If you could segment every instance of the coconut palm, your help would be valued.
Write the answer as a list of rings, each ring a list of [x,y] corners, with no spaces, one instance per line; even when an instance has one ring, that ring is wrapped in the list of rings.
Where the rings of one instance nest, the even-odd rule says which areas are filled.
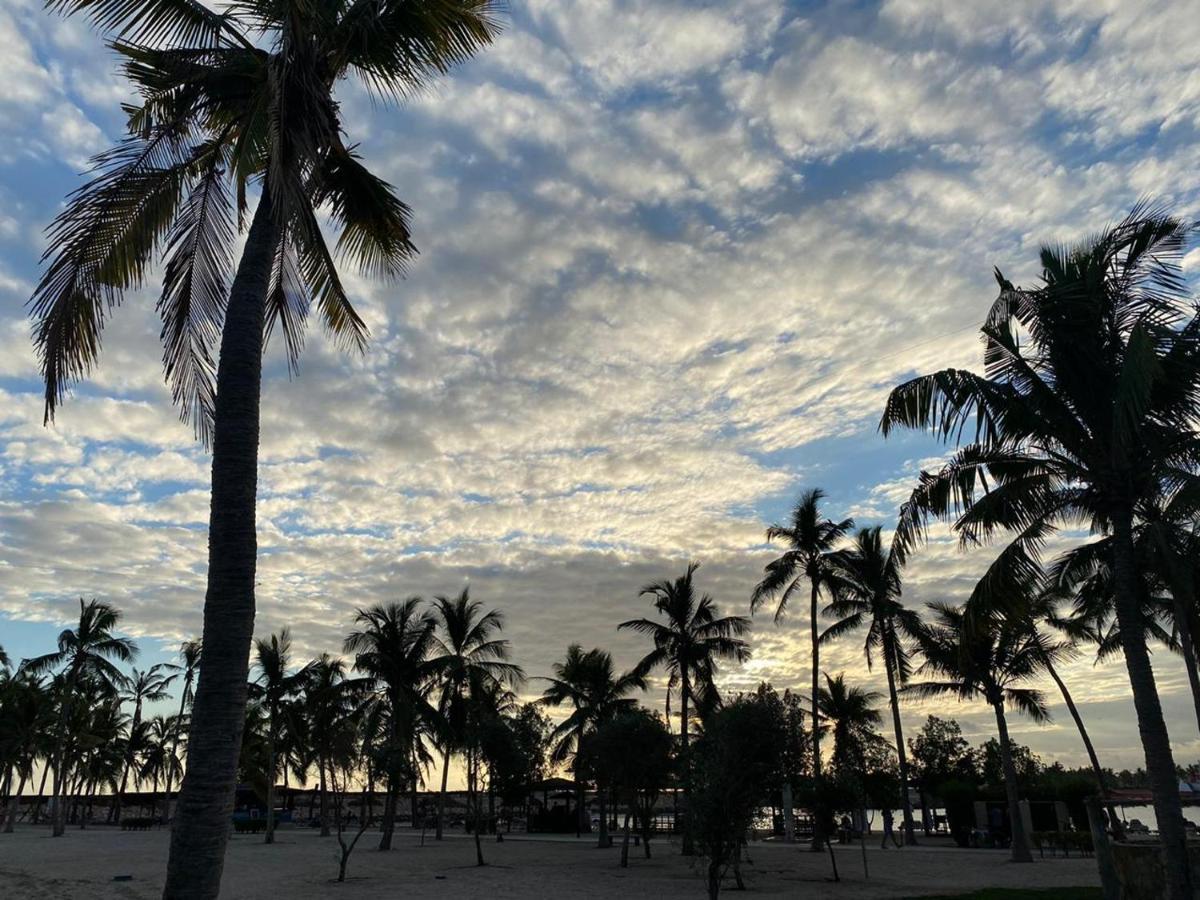
[[[542,694],[541,703],[548,706],[571,705],[573,711],[551,731],[551,759],[556,765],[572,758],[576,785],[576,806],[577,836],[581,831],[585,815],[584,796],[583,750],[587,741],[605,722],[636,707],[637,701],[627,695],[646,689],[645,675],[638,670],[618,675],[611,654],[598,648],[584,652],[578,643],[569,645],[564,661],[554,663],[552,676]],[[603,790],[601,790],[600,846],[608,846],[606,817],[603,810]]]
[[[692,562],[683,576],[646,585],[640,595],[653,597],[656,612],[666,621],[640,618],[622,622],[617,628],[636,631],[653,639],[654,647],[637,665],[635,673],[644,676],[660,668],[668,672],[667,717],[669,722],[671,695],[678,691],[680,710],[681,768],[686,774],[693,700],[708,709],[713,709],[720,700],[714,680],[721,661],[745,662],[750,656],[749,644],[742,638],[750,629],[750,620],[740,616],[720,617],[714,599],[708,595],[697,595],[693,579],[700,563]],[[682,849],[685,854],[693,853],[692,838],[685,829]],[[684,791],[688,790],[685,774]]]
[[[951,694],[960,700],[983,699],[993,710],[997,725],[1008,808],[1012,831],[1012,860],[1018,862],[1031,862],[1032,858],[1019,808],[1019,788],[1007,723],[1006,707],[1025,714],[1038,723],[1048,722],[1050,717],[1041,691],[1023,686],[1042,674],[1047,658],[1047,648],[1025,628],[997,619],[969,621],[962,609],[932,602],[929,606],[934,618],[920,631],[919,642],[925,659],[918,672],[932,677],[928,680],[910,683],[901,690],[925,698]]]
[[[177,753],[177,745],[175,739],[176,728],[172,716],[156,715],[147,722],[148,728],[145,746],[141,755],[142,762],[140,776],[151,781],[151,809],[154,816],[158,816],[157,806],[158,788],[160,781],[168,784],[172,777],[182,777],[182,762]],[[167,790],[163,796],[163,811],[161,821],[169,819],[170,796]]]
[[[437,712],[429,700],[435,672],[431,660],[437,623],[431,613],[423,609],[420,598],[413,597],[401,603],[388,603],[357,610],[355,620],[356,630],[345,638],[343,650],[354,655],[355,670],[370,678],[383,703],[386,733],[383,752],[387,791],[379,850],[390,849],[394,830],[396,800],[400,780],[407,773],[415,783],[419,769],[418,746],[422,724],[436,720]]]
[[[777,599],[775,618],[777,624],[782,620],[790,599],[806,580],[809,586],[810,598],[812,745],[812,767],[815,791],[819,801],[821,794],[820,713],[819,708],[820,664],[819,600],[822,592],[833,577],[830,556],[837,544],[854,526],[853,519],[848,518],[837,522],[824,517],[820,507],[825,495],[821,489],[809,489],[802,494],[793,508],[789,523],[771,525],[766,532],[767,542],[782,541],[787,548],[783,554],[766,566],[763,579],[756,585],[751,598],[752,615],[769,599]],[[816,851],[823,850],[825,837],[822,831],[824,817],[819,810],[815,817],[812,847]]]
[[[353,717],[361,706],[370,683],[365,679],[347,677],[347,668],[344,660],[323,654],[304,668],[303,691],[303,708],[314,759],[317,767],[321,826],[320,835],[327,838],[330,834],[329,781],[330,774],[342,757],[350,751],[348,731],[356,731],[357,725],[349,727]]]
[[[84,680],[93,681],[106,686],[113,691],[124,682],[124,676],[112,661],[129,662],[137,655],[136,645],[131,639],[115,634],[122,615],[116,608],[94,599],[86,602],[80,597],[78,626],[60,632],[56,651],[26,661],[25,668],[35,676],[58,669],[61,679],[58,696],[59,715],[55,736],[55,748],[50,762],[53,773],[52,791],[55,805],[52,817],[52,834],[60,837],[65,831],[65,792],[69,779],[71,761],[67,754],[68,736],[67,729],[76,701],[76,695]]]
[[[165,664],[180,675],[182,682],[178,712],[172,719],[175,728],[172,753],[183,762],[186,757],[180,752],[185,749],[182,742],[182,734],[188,719],[187,713],[194,700],[194,686],[201,662],[202,646],[200,640],[188,640],[181,643],[179,653],[182,664]],[[165,793],[169,800],[171,792],[174,772],[169,770],[166,775]]]
[[[437,623],[431,659],[432,670],[438,681],[437,706],[441,720],[439,743],[442,751],[443,765],[435,837],[443,838],[445,801],[450,759],[457,746],[461,746],[468,724],[470,690],[473,684],[497,683],[503,686],[515,686],[525,679],[523,669],[509,661],[510,646],[508,641],[497,637],[503,628],[504,616],[497,610],[484,611],[482,603],[470,599],[468,587],[456,597],[436,596],[433,612]]]
[[[351,0],[335,3],[245,1],[212,10],[197,0],[57,0],[51,7],[66,14],[83,13],[108,35],[140,97],[128,110],[128,139],[94,160],[95,178],[74,193],[50,229],[44,272],[30,303],[50,420],[72,382],[87,375],[97,360],[105,316],[127,291],[140,286],[159,250],[165,258],[161,311],[164,367],[174,401],[213,447],[213,478],[204,633],[207,659],[199,680],[190,744],[192,757],[172,838],[166,896],[216,897],[239,755],[236,736],[243,716],[254,612],[256,483],[262,358],[265,337],[278,325],[293,367],[300,351],[308,308],[315,304],[328,330],[343,346],[364,347],[368,330],[350,303],[316,213],[323,209],[340,234],[336,250],[372,275],[397,276],[413,254],[407,208],[345,141],[335,89],[355,76],[379,99],[400,99],[475,53],[495,36],[494,0]],[[237,231],[248,218],[250,227],[231,286],[229,280]],[[251,219],[247,197],[256,184],[262,192]]]
[[[891,393],[880,425],[885,435],[900,426],[926,429],[957,443],[967,428],[974,428],[970,442],[959,447],[939,473],[925,473],[908,506],[906,534],[915,542],[928,515],[955,517],[955,529],[965,543],[976,543],[1003,531],[1015,535],[1005,553],[1033,567],[1045,537],[1063,525],[1084,526],[1111,537],[1115,609],[1166,861],[1167,895],[1178,900],[1191,895],[1184,827],[1172,753],[1143,630],[1135,536],[1140,505],[1162,495],[1168,485],[1195,493],[1200,441],[1195,425],[1200,392],[1200,322],[1178,263],[1195,229],[1144,203],[1118,224],[1078,247],[1044,247],[1041,284],[1034,289],[1018,289],[996,272],[1002,290],[984,325],[985,374],[949,369],[906,382]]]
[[[839,619],[821,637],[821,642],[867,627],[864,648],[868,669],[872,668],[876,657],[880,657],[886,675],[900,774],[905,839],[910,845],[916,842],[911,803],[908,793],[908,767],[899,704],[898,687],[907,681],[912,669],[908,644],[920,629],[920,615],[901,603],[903,561],[890,546],[884,550],[881,529],[877,527],[858,530],[853,547],[834,553],[833,562],[839,588],[825,612]]]
[[[157,663],[144,672],[134,668],[129,675],[121,696],[122,701],[134,704],[129,729],[131,735],[138,730],[142,720],[143,706],[145,702],[158,702],[171,696],[168,689],[176,676],[166,674],[167,665]],[[124,759],[120,781],[112,809],[114,821],[119,823],[128,776],[134,761],[133,743],[131,740]]]
[[[883,695],[847,684],[843,673],[833,677],[825,674],[826,684],[820,691],[818,699],[821,715],[829,724],[834,743],[834,750],[831,765],[836,770],[844,772],[861,772],[869,747],[886,743],[877,731],[884,720],[877,707]]]
[[[291,639],[289,630],[285,627],[277,634],[273,634],[267,639],[258,639],[255,643],[255,661],[258,674],[256,681],[251,686],[251,692],[261,704],[266,715],[266,796],[267,816],[264,841],[268,844],[274,843],[275,807],[275,782],[278,774],[277,747],[284,724],[286,705],[299,691],[307,674],[303,669],[294,671],[291,664]]]
[[[6,673],[0,679],[0,757],[6,773],[13,769],[18,779],[16,789],[9,791],[10,801],[4,820],[3,829],[5,833],[12,833],[17,815],[20,796],[27,782],[32,782],[35,763],[43,754],[46,734],[50,732],[55,718],[51,695],[44,683],[23,669],[14,674]]]

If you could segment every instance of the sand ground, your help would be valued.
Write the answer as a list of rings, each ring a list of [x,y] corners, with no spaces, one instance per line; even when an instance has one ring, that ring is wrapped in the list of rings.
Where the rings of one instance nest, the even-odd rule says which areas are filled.
[[[261,836],[234,836],[229,846],[221,896],[226,900],[314,900],[328,898],[367,900],[395,897],[466,900],[473,898],[641,898],[693,900],[706,896],[700,865],[679,855],[677,847],[660,841],[651,860],[642,859],[640,848],[631,848],[631,868],[619,869],[619,850],[597,851],[589,840],[511,836],[504,843],[484,842],[488,867],[475,868],[473,841],[459,834],[420,846],[418,836],[401,829],[392,852],[376,851],[377,833],[367,831],[350,860],[347,883],[337,885],[337,839],[319,837],[314,831],[282,829],[274,846],[263,845]],[[751,893],[762,896],[820,898],[886,898],[962,892],[985,887],[1054,887],[1098,884],[1093,859],[1045,859],[1026,866],[1009,863],[1004,852],[964,850],[939,844],[882,851],[873,846],[867,850],[868,879],[858,846],[836,848],[842,882],[830,883],[830,858],[793,846],[761,841],[751,845],[744,870]],[[168,832],[126,833],[101,826],[51,839],[46,829],[26,827],[0,837],[0,898],[19,900],[158,900],[168,847]],[[117,875],[132,875],[132,881],[113,881]]]

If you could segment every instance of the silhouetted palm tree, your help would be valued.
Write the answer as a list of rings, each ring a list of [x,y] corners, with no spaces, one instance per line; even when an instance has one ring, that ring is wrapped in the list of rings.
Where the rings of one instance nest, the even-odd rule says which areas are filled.
[[[931,697],[951,694],[962,700],[981,698],[990,705],[996,718],[1012,836],[1012,860],[1018,862],[1031,862],[1032,858],[1019,806],[1019,787],[1007,725],[1006,706],[1026,714],[1036,722],[1049,722],[1049,715],[1041,691],[1021,686],[1037,677],[1045,668],[1047,649],[1025,628],[997,620],[967,621],[962,609],[936,603],[928,605],[933,613],[933,621],[925,625],[920,634],[920,643],[925,660],[919,671],[937,678],[907,685],[902,690],[920,697]]]
[[[822,716],[829,722],[835,747],[832,762],[833,769],[845,772],[862,772],[867,749],[872,746],[886,743],[877,731],[884,718],[876,707],[882,698],[881,693],[861,689],[846,683],[844,673],[834,677],[825,674],[826,686],[820,689],[818,701]]]
[[[1044,247],[1041,254],[1042,284],[1035,289],[1018,289],[996,272],[1002,290],[984,325],[986,374],[950,369],[912,380],[891,392],[880,426],[885,434],[899,426],[927,429],[957,443],[964,429],[973,428],[973,441],[959,448],[938,474],[924,474],[909,506],[906,533],[915,541],[927,515],[956,516],[955,528],[967,544],[1005,530],[1016,535],[1004,553],[1035,566],[1043,539],[1063,524],[1080,525],[1111,536],[1116,613],[1166,861],[1168,895],[1176,900],[1191,896],[1191,881],[1174,760],[1144,636],[1135,532],[1141,503],[1161,496],[1165,485],[1196,485],[1200,438],[1194,427],[1200,392],[1200,323],[1179,264],[1194,227],[1141,204],[1124,221],[1078,247]]]
[[[825,641],[867,626],[864,650],[869,670],[873,665],[875,654],[881,657],[887,680],[900,774],[905,841],[910,844],[916,844],[911,804],[908,792],[909,777],[897,688],[907,682],[911,671],[910,654],[905,641],[914,638],[921,625],[919,614],[901,603],[903,562],[891,547],[884,551],[879,526],[858,531],[853,548],[835,553],[833,559],[839,587],[825,612],[839,618],[820,638]]]
[[[438,628],[434,638],[432,666],[439,683],[437,705],[443,721],[439,741],[444,757],[435,837],[440,840],[443,836],[445,797],[451,756],[463,740],[468,722],[470,689],[473,682],[484,683],[492,681],[504,686],[516,685],[525,675],[520,667],[508,661],[510,650],[509,642],[496,636],[503,630],[504,616],[499,610],[484,611],[481,603],[470,599],[468,587],[455,598],[438,596],[433,607]]]
[[[10,804],[5,812],[3,829],[6,834],[14,830],[20,796],[27,782],[32,782],[36,760],[44,754],[46,734],[50,733],[55,719],[51,695],[42,681],[27,670],[20,670],[15,673],[4,672],[0,677],[0,761],[6,774],[14,770],[18,781],[14,791],[10,785]]]
[[[775,616],[776,624],[782,619],[792,596],[806,580],[810,589],[811,672],[812,756],[814,787],[819,802],[821,794],[820,713],[818,708],[820,671],[819,636],[819,602],[821,593],[832,576],[829,557],[838,543],[854,526],[853,518],[835,522],[823,516],[820,505],[826,494],[820,489],[809,489],[800,496],[786,525],[774,524],[766,530],[768,542],[782,541],[787,548],[784,554],[766,566],[764,577],[755,588],[751,598],[751,614],[769,599],[778,598]],[[825,817],[819,809],[814,817],[813,848],[817,852],[824,849],[825,836],[822,832]]]
[[[168,698],[170,694],[168,689],[175,676],[165,674],[163,664],[156,664],[144,672],[134,668],[128,677],[121,699],[134,705],[129,727],[131,735],[137,731],[142,721],[143,704],[148,701],[157,702]],[[134,748],[132,739],[125,754],[119,786],[113,806],[113,821],[119,822],[123,804],[128,775],[134,761]]]
[[[113,689],[124,683],[124,677],[112,661],[129,662],[135,657],[137,650],[133,640],[114,634],[122,614],[117,609],[94,599],[86,602],[80,597],[78,625],[59,634],[56,651],[27,661],[25,666],[34,676],[58,669],[62,679],[59,695],[59,719],[56,730],[55,749],[52,760],[54,808],[52,818],[52,834],[60,837],[65,831],[65,791],[69,781],[70,761],[65,754],[68,741],[67,725],[71,718],[78,688],[84,678],[97,680]]]
[[[421,724],[436,721],[438,713],[429,700],[435,672],[430,659],[434,646],[436,622],[432,614],[422,608],[421,600],[415,597],[400,603],[389,603],[358,610],[355,617],[356,630],[345,638],[344,651],[355,654],[355,669],[370,678],[384,703],[386,738],[384,753],[387,793],[379,849],[390,849],[394,830],[396,798],[401,778],[407,772],[414,781],[419,777],[418,744]]]
[[[585,815],[584,794],[583,750],[588,737],[607,721],[636,707],[638,701],[628,696],[631,692],[645,690],[645,676],[638,671],[617,675],[611,654],[598,648],[585,652],[578,643],[569,646],[564,660],[553,664],[553,674],[540,700],[547,706],[571,705],[572,711],[565,719],[557,724],[551,733],[551,760],[558,765],[572,757],[576,788],[576,813],[577,835],[581,832]],[[608,846],[603,793],[601,788],[600,846]]]
[[[335,5],[252,0],[215,10],[193,0],[56,0],[51,7],[66,14],[83,13],[109,35],[141,102],[128,108],[129,138],[95,160],[96,177],[73,195],[50,229],[45,270],[31,303],[50,419],[71,381],[87,375],[99,353],[101,327],[126,290],[139,287],[161,248],[165,281],[158,307],[163,319],[164,365],[174,400],[213,446],[213,478],[204,633],[207,659],[199,681],[190,744],[192,758],[181,794],[165,891],[168,897],[215,897],[219,888],[229,805],[235,788],[238,729],[243,718],[254,611],[256,486],[262,356],[265,338],[276,324],[282,330],[291,364],[296,364],[308,308],[315,303],[328,330],[345,346],[364,347],[368,329],[350,304],[316,213],[325,209],[340,233],[336,249],[372,275],[397,276],[413,254],[407,209],[388,184],[367,170],[347,143],[334,88],[356,76],[380,99],[399,99],[470,56],[495,36],[494,0],[353,0]],[[238,231],[247,211],[247,188],[256,180],[263,188],[231,287],[228,280]]]
[[[303,683],[303,708],[307,723],[307,732],[318,771],[318,781],[320,812],[320,835],[325,838],[331,834],[330,825],[332,821],[328,804],[328,778],[332,768],[340,764],[340,757],[351,751],[352,739],[346,735],[352,716],[361,705],[370,683],[362,678],[348,678],[345,661],[323,654],[305,667]]]
[[[285,627],[277,634],[270,635],[269,639],[260,639],[255,642],[255,661],[258,672],[257,680],[251,685],[251,692],[262,705],[266,716],[266,798],[267,816],[264,841],[268,844],[274,843],[275,817],[275,783],[278,773],[277,748],[284,725],[285,712],[288,702],[298,694],[307,676],[306,670],[293,671],[291,663],[291,639],[289,630]]]
[[[182,762],[177,754],[177,746],[175,738],[176,728],[172,718],[159,715],[149,719],[147,739],[142,754],[141,778],[150,780],[152,784],[151,795],[151,808],[153,816],[158,817],[157,799],[159,782],[169,783],[172,778],[182,777]],[[169,790],[163,794],[163,809],[161,821],[169,820]]]
[[[692,562],[681,577],[648,584],[640,594],[653,596],[656,610],[666,622],[641,618],[622,622],[617,628],[634,630],[651,638],[655,647],[639,663],[634,672],[643,676],[660,668],[665,669],[669,675],[666,713],[669,722],[671,694],[678,690],[680,701],[681,770],[685,773],[684,788],[687,793],[687,768],[692,700],[704,704],[707,709],[715,708],[719,699],[714,679],[721,661],[745,662],[750,656],[749,644],[743,638],[750,628],[750,620],[740,616],[719,617],[714,600],[708,595],[697,595],[693,581],[699,563]],[[693,852],[691,834],[685,828],[682,848],[685,855]]]

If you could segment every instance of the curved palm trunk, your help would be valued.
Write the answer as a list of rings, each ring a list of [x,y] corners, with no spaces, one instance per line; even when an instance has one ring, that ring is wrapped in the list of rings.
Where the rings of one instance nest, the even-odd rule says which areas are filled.
[[[444,755],[443,768],[438,803],[438,811],[436,824],[435,839],[439,841],[443,839],[443,825],[445,813],[445,804],[448,780],[448,772],[450,761],[450,750],[448,742],[443,751]]]
[[[1174,602],[1175,610],[1176,626],[1179,633],[1181,653],[1184,660],[1193,702],[1193,710],[1196,716],[1198,728],[1200,725],[1200,670],[1197,663],[1196,650],[1191,631],[1187,609],[1186,605],[1180,597],[1176,597]]]
[[[34,806],[31,823],[35,825],[39,824],[42,801],[45,795],[46,782],[50,771],[51,763],[48,759],[43,767],[38,789],[37,799]]]
[[[903,827],[905,843],[915,846],[916,840],[911,800],[908,789],[909,779],[907,757],[899,708],[898,694],[895,681],[894,656],[889,656],[885,663],[898,759],[903,817]]]
[[[999,733],[1001,758],[1005,782],[1006,797],[1009,813],[1011,832],[1011,857],[1013,862],[1029,862],[1033,861],[1019,805],[1019,787],[1017,775],[1012,756],[1011,746],[1004,709],[1002,701],[993,703]]]
[[[1184,900],[1191,897],[1191,880],[1183,818],[1174,761],[1143,631],[1132,531],[1132,511],[1119,508],[1113,515],[1113,553],[1116,609],[1122,646],[1128,671],[1160,836],[1164,850],[1164,870],[1167,893],[1170,900]]]
[[[264,188],[232,287],[221,340],[214,423],[208,586],[205,599],[203,629],[204,663],[199,673],[189,737],[189,763],[182,783],[171,842],[163,900],[214,900],[218,896],[233,804],[246,703],[248,664],[255,615],[256,530],[256,501],[264,315],[278,233],[272,214],[269,188]]]
[[[1107,781],[1096,752],[1081,716],[1065,683],[1050,660],[1046,657],[1045,664],[1047,672],[1058,688],[1080,735],[1097,783],[1100,798],[1108,797]],[[1121,832],[1120,820],[1113,806],[1109,804],[1108,808],[1110,823],[1118,837]]]
[[[326,777],[326,765],[324,759],[318,759],[319,779],[319,805],[321,825],[320,832],[320,837],[327,837],[331,834],[327,784]],[[337,813],[340,817],[340,800]],[[329,774],[333,777],[332,767]]]
[[[110,821],[119,824],[130,770],[133,763],[133,743],[132,738],[140,726],[141,718],[141,705],[140,700],[135,706],[135,711],[130,726],[129,734],[131,739],[128,743],[126,750],[119,787],[110,810]]]
[[[817,852],[823,851],[825,842],[824,829],[824,813],[822,795],[822,778],[820,748],[819,679],[819,645],[818,617],[819,584],[814,580],[811,586],[811,607],[810,611],[812,668],[812,733],[814,790],[816,798],[813,822],[812,851]]]

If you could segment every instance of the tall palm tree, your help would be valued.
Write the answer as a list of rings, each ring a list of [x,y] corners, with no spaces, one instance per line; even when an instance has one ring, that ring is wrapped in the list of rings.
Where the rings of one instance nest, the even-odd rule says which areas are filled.
[[[933,620],[922,629],[919,640],[925,660],[919,671],[933,678],[908,684],[902,690],[920,697],[954,695],[960,700],[983,699],[992,709],[996,718],[1012,837],[1011,855],[1014,862],[1031,862],[1032,858],[1019,806],[1019,786],[1007,724],[1006,707],[1022,712],[1037,722],[1048,722],[1050,717],[1041,691],[1022,686],[1042,673],[1048,649],[1025,629],[997,619],[970,621],[962,609],[932,602]]]
[[[387,736],[384,752],[387,793],[379,850],[390,849],[394,830],[396,799],[401,777],[407,772],[415,783],[419,769],[417,744],[422,723],[436,721],[437,713],[428,698],[433,685],[434,667],[431,661],[437,624],[432,614],[422,608],[421,598],[413,597],[401,603],[389,603],[357,610],[355,620],[356,629],[344,641],[344,652],[353,653],[355,669],[369,678],[385,703]]]
[[[1191,896],[1191,879],[1173,756],[1143,630],[1135,536],[1140,504],[1163,494],[1165,485],[1196,485],[1200,438],[1194,427],[1200,395],[1200,322],[1178,263],[1195,229],[1158,209],[1139,204],[1125,220],[1078,247],[1043,247],[1041,285],[1019,290],[996,272],[1002,290],[984,325],[985,374],[949,369],[906,382],[891,393],[880,424],[885,435],[900,426],[929,429],[944,439],[958,442],[966,428],[974,428],[972,441],[959,447],[939,473],[925,473],[909,505],[909,533],[915,541],[928,515],[956,517],[955,527],[966,544],[984,540],[1001,531],[1015,535],[1005,552],[1034,566],[1044,538],[1062,525],[1082,525],[1111,537],[1116,614],[1166,861],[1167,894],[1175,900]]]
[[[678,691],[680,703],[680,736],[685,795],[690,793],[686,776],[693,700],[709,709],[716,707],[719,697],[714,680],[720,661],[746,662],[750,656],[749,644],[743,637],[750,629],[750,619],[739,616],[720,617],[712,596],[697,594],[693,579],[700,563],[692,562],[682,576],[649,584],[642,589],[641,596],[653,596],[655,609],[666,621],[640,618],[622,622],[617,628],[634,630],[651,638],[655,646],[639,663],[634,671],[642,677],[660,668],[668,672],[667,720],[670,721],[670,701],[673,692]],[[689,855],[694,851],[690,829],[684,829],[682,851]]]
[[[204,637],[208,658],[200,676],[190,742],[192,757],[180,799],[164,897],[213,897],[217,894],[233,796],[254,618],[255,514],[263,346],[273,326],[280,326],[293,366],[300,351],[307,310],[315,303],[328,329],[345,346],[364,347],[368,330],[350,303],[316,213],[324,209],[341,234],[336,249],[373,275],[397,276],[416,251],[410,241],[409,210],[344,141],[335,88],[355,76],[380,99],[400,99],[472,55],[496,35],[496,0],[349,0],[333,4],[249,0],[214,11],[196,0],[55,0],[51,7],[66,14],[85,13],[112,41],[141,100],[129,109],[129,138],[95,160],[95,178],[74,193],[50,229],[45,271],[30,302],[45,385],[47,419],[52,418],[71,382],[87,375],[98,357],[105,315],[129,290],[140,286],[159,250],[165,255],[163,291],[157,307],[163,317],[164,366],[174,400],[214,450]],[[248,214],[247,189],[258,182],[262,190],[231,286],[228,279],[238,230]]]
[[[31,674],[37,675],[58,669],[62,679],[59,697],[59,713],[51,768],[53,772],[52,792],[55,804],[52,816],[52,834],[57,837],[65,832],[65,789],[68,783],[70,762],[66,755],[68,741],[67,726],[72,714],[77,692],[83,679],[91,679],[109,686],[113,691],[124,682],[124,676],[112,661],[129,662],[137,655],[135,642],[114,633],[122,616],[116,608],[94,599],[85,602],[81,597],[79,603],[80,612],[77,626],[60,632],[56,651],[28,660],[25,666]]]
[[[154,664],[149,670],[141,671],[135,668],[130,673],[121,696],[122,701],[134,704],[129,728],[131,736],[138,729],[142,721],[143,706],[145,702],[158,702],[171,696],[168,689],[176,676],[166,674],[164,664]],[[129,772],[133,764],[133,743],[131,740],[125,754],[119,786],[113,806],[113,821],[119,822]]]
[[[498,637],[503,628],[504,616],[497,610],[484,611],[482,603],[470,599],[468,587],[455,597],[436,596],[433,612],[437,623],[431,659],[432,669],[438,681],[438,710],[442,719],[439,743],[442,749],[443,765],[435,838],[443,838],[445,801],[450,759],[457,746],[461,745],[468,726],[470,689],[473,683],[495,682],[504,686],[515,686],[525,679],[523,669],[509,661],[510,646],[508,641]]]
[[[151,813],[157,817],[158,782],[169,783],[172,777],[180,777],[182,773],[182,763],[177,753],[173,717],[157,715],[148,720],[147,738],[142,754],[141,779],[150,779],[152,784]],[[162,822],[169,818],[169,789],[163,796],[164,805]]]
[[[555,707],[570,703],[572,712],[552,730],[550,737],[552,762],[559,764],[572,757],[576,787],[576,810],[577,836],[581,831],[585,814],[582,762],[585,743],[603,724],[620,714],[636,707],[637,701],[627,695],[646,688],[645,674],[637,670],[618,675],[611,654],[598,648],[584,652],[579,644],[573,643],[568,648],[564,660],[554,663],[552,676],[541,697],[541,704]],[[601,847],[608,846],[606,817],[602,809],[599,841]]]
[[[810,590],[812,754],[812,767],[815,791],[820,805],[822,776],[820,745],[821,730],[819,705],[820,669],[819,597],[832,577],[830,556],[837,544],[854,526],[853,519],[849,518],[836,522],[823,516],[820,506],[826,494],[820,489],[809,489],[802,493],[793,509],[788,524],[773,524],[765,531],[768,542],[781,541],[787,546],[785,552],[766,566],[763,578],[754,589],[751,599],[751,613],[756,612],[768,599],[777,598],[775,622],[779,624],[793,595],[806,580]],[[823,851],[825,842],[823,811],[819,809],[814,817],[812,850]]]
[[[258,639],[255,643],[255,658],[258,675],[250,691],[262,705],[266,714],[266,795],[267,817],[264,841],[268,844],[274,843],[275,809],[275,783],[278,773],[277,748],[284,723],[286,704],[298,693],[307,675],[306,670],[293,671],[291,663],[291,639],[289,630],[285,627],[277,634],[273,634],[267,639]]]
[[[891,546],[884,550],[881,534],[881,527],[859,529],[853,547],[832,555],[839,588],[825,612],[839,618],[821,637],[822,642],[867,626],[864,648],[868,669],[872,668],[876,654],[880,657],[886,674],[899,766],[905,840],[910,844],[916,843],[911,801],[908,794],[909,774],[899,704],[898,685],[904,685],[911,673],[910,653],[906,641],[915,638],[921,627],[920,615],[901,603],[903,561]]]

